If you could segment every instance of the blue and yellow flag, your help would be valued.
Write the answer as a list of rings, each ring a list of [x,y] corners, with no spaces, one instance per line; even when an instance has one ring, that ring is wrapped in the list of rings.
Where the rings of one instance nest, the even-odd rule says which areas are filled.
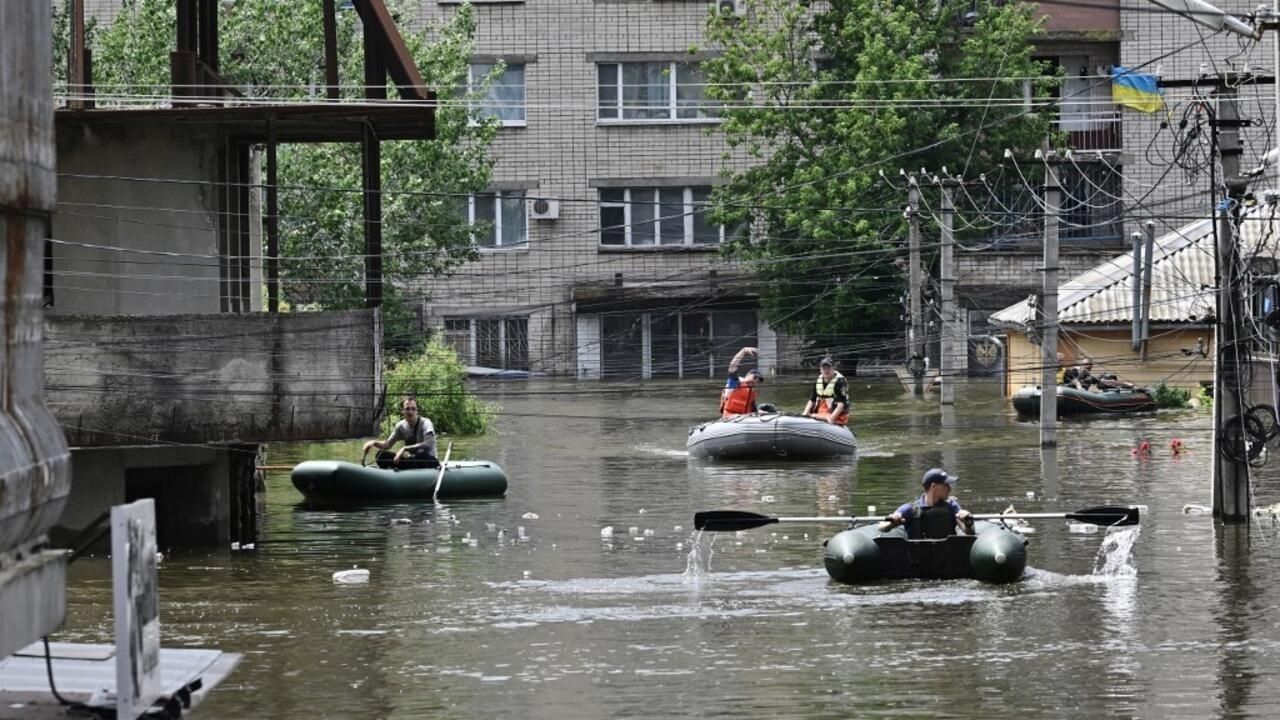
[[[1136,73],[1132,72],[1121,66],[1111,66],[1113,102],[1144,112],[1151,113],[1157,112],[1164,107],[1162,93],[1155,75]]]

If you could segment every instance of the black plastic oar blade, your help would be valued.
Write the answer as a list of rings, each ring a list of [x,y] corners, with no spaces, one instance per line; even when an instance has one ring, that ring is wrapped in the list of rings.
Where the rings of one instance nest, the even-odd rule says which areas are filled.
[[[1065,518],[1101,526],[1126,526],[1139,524],[1139,508],[1127,506],[1103,506],[1080,510],[1072,513],[1066,513]]]
[[[742,511],[729,511],[708,511],[695,513],[694,520],[695,529],[724,532],[751,529],[778,522],[778,518]]]

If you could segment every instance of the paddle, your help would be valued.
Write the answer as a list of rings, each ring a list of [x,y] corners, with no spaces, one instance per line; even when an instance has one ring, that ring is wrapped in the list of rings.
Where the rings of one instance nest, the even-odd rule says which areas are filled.
[[[772,517],[749,512],[724,510],[694,513],[694,527],[698,530],[725,531],[747,530],[775,523],[822,523],[837,522],[844,523],[882,521],[884,516]],[[972,515],[979,520],[1064,518],[1101,526],[1123,526],[1139,524],[1139,511],[1137,507],[1123,506],[1103,506],[1083,509],[1068,513],[1028,513],[982,514]]]
[[[440,465],[440,468],[433,493],[433,501],[437,498],[451,453],[452,445],[452,441],[450,441],[447,446],[446,455]]]

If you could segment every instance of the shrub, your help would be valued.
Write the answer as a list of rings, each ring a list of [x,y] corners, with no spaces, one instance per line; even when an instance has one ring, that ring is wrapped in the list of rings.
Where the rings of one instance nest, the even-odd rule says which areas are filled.
[[[453,348],[433,337],[420,354],[391,360],[385,372],[386,394],[384,409],[386,414],[383,424],[383,436],[389,435],[394,423],[399,419],[401,401],[405,395],[416,395],[421,414],[432,421],[438,433],[465,435],[484,434],[489,428],[497,407],[481,401],[466,389],[466,371]]]
[[[1154,397],[1157,407],[1162,409],[1169,408],[1188,408],[1191,395],[1188,390],[1169,387],[1164,382],[1160,382],[1154,388]]]

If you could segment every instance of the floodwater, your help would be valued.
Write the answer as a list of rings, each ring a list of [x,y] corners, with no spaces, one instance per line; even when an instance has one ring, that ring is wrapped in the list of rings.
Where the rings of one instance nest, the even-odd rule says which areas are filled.
[[[858,460],[784,464],[707,464],[686,458],[686,429],[714,413],[716,388],[710,381],[620,385],[550,381],[479,386],[503,411],[493,435],[455,442],[453,456],[497,460],[511,475],[511,490],[502,500],[384,506],[342,511],[308,509],[283,472],[270,475],[262,539],[251,549],[168,553],[160,566],[161,616],[165,646],[218,647],[245,654],[240,667],[199,709],[198,716],[234,718],[651,718],[1048,717],[1280,717],[1280,535],[1270,519],[1225,528],[1183,506],[1210,504],[1210,413],[1197,410],[1063,424],[1058,451],[1042,458],[1035,424],[1019,423],[992,386],[963,388],[953,411],[904,395],[896,385],[853,380]],[[941,464],[962,477],[955,496],[974,512],[1058,512],[1105,504],[1147,504],[1139,529],[1086,533],[1060,520],[1035,521],[1026,580],[998,588],[973,581],[905,582],[850,588],[830,582],[821,566],[820,545],[839,525],[774,525],[741,533],[698,536],[691,527],[695,510],[736,509],[785,516],[884,513],[917,494],[923,471]],[[68,624],[54,639],[107,642],[111,638],[108,560],[88,557],[71,566]],[[271,447],[273,465],[324,457],[357,459],[359,443]],[[808,382],[770,383],[764,398],[798,410]],[[1273,463],[1256,479],[1260,505],[1278,500]],[[353,565],[371,571],[367,585],[337,585],[330,576]],[[1143,439],[1151,441],[1149,458],[1130,452]],[[1179,457],[1168,451],[1174,437],[1189,449]]]

